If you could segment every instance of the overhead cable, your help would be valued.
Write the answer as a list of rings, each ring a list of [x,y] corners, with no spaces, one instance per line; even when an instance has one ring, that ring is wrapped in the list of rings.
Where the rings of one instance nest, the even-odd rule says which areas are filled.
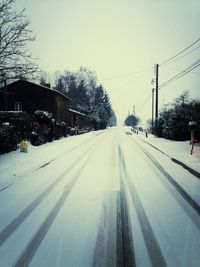
[[[151,67],[138,71],[129,73],[122,75],[114,76],[102,79],[99,80],[99,82],[109,80],[117,79],[125,77],[134,75],[147,72],[148,71],[153,68]]]
[[[173,63],[180,59],[181,59],[189,54],[190,54],[196,50],[200,48],[200,46],[198,46],[196,47],[185,54],[175,59],[170,62],[166,63],[166,65],[169,64]]]
[[[167,69],[172,71],[176,71],[177,72],[182,70],[177,68],[165,66],[161,66],[161,68]],[[200,75],[200,72],[192,72],[191,70],[191,74],[193,74]]]
[[[196,61],[191,65],[184,70],[179,73],[168,80],[159,86],[159,90],[160,89],[166,86],[180,78],[184,76],[188,73],[191,72],[191,71],[199,66],[200,66],[200,59],[199,59]]]
[[[194,42],[188,46],[184,49],[182,50],[174,56],[170,58],[167,60],[166,60],[159,64],[159,65],[163,65],[167,63],[175,58],[181,54],[194,45],[200,41],[200,38],[198,39]]]

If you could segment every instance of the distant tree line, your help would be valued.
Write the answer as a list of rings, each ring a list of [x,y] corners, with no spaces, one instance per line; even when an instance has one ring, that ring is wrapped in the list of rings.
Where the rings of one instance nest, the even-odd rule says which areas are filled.
[[[18,11],[13,10],[16,0],[0,0],[0,91],[1,95],[5,100],[8,93],[5,85],[18,79],[36,79],[39,69],[36,63],[36,59],[32,57],[28,47],[28,43],[36,40],[30,27],[30,23],[25,14],[25,9]],[[71,108],[78,110],[87,114],[91,121],[93,121],[96,129],[104,128],[108,125],[112,125],[116,124],[116,118],[111,106],[110,100],[106,91],[102,85],[97,85],[97,80],[94,72],[90,71],[85,68],[81,68],[76,72],[71,72],[67,71],[62,74],[57,73],[55,81],[55,89],[68,96],[73,100]],[[25,128],[28,133],[32,132],[32,136],[31,141],[33,145],[38,145],[67,135],[66,125],[60,124],[54,120],[53,125],[51,115],[43,111],[36,111],[33,118],[27,119],[26,113],[4,112],[0,115],[0,154],[11,151],[17,148],[17,144],[24,136]],[[46,85],[47,78],[43,75],[40,79],[41,84]],[[26,124],[28,120],[32,126]]]
[[[30,23],[25,14],[25,9],[18,11],[13,10],[16,0],[4,0],[0,2],[0,87],[1,87],[17,79],[34,79],[38,73],[38,67],[28,48],[28,43],[34,41],[33,33],[30,27]],[[66,71],[63,74],[57,72],[55,82],[55,89],[66,95],[72,99],[72,108],[78,110],[87,114],[91,121],[94,121],[95,127],[97,129],[105,128],[110,123],[110,119],[114,115],[108,95],[105,89],[102,85],[97,85],[97,81],[95,73],[85,68],[81,67],[78,71],[74,72]],[[41,84],[46,85],[47,78],[43,75],[40,79]],[[7,93],[5,88],[3,92],[5,98]]]
[[[159,137],[163,137],[172,140],[177,140],[181,141],[190,139],[190,132],[189,127],[188,125],[190,121],[197,121],[199,126],[200,124],[200,100],[196,100],[196,99],[191,100],[190,101],[188,92],[185,92],[177,98],[170,104],[165,105],[165,107],[160,111],[158,119],[158,123],[157,136]],[[199,131],[197,134],[198,134],[199,137]]]
[[[111,124],[113,125],[113,119],[115,116],[110,102],[109,97],[105,89],[101,84],[97,86],[97,79],[95,73],[87,68],[81,67],[78,71],[74,72],[68,71],[63,72],[65,73],[59,74],[57,72],[55,79],[54,84],[55,82],[54,89],[59,91],[63,94],[72,99],[72,108],[84,113],[90,118],[91,122],[93,122],[95,129],[102,129]],[[40,84],[45,86],[46,82],[46,77],[44,74],[40,79]]]

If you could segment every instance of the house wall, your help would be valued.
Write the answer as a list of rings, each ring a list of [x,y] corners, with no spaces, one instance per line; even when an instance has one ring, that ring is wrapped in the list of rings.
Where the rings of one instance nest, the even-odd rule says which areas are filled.
[[[44,110],[53,113],[56,120],[60,122],[62,121],[69,122],[69,113],[70,99],[69,99],[58,92],[26,81],[18,81],[7,86],[6,89],[7,95],[6,93],[7,103],[7,109],[5,106],[5,94],[2,93],[5,89],[4,87],[1,92],[0,110],[6,110],[6,109],[11,111],[15,110],[15,102],[21,102],[22,106],[22,110],[26,111],[29,114],[33,114],[37,110]]]
[[[67,125],[67,127],[76,127],[81,129],[86,128],[93,128],[87,116],[76,111],[70,109],[71,99],[66,97],[60,93],[56,91],[43,86],[38,85],[24,80],[19,80],[0,89],[0,110],[5,110],[14,111],[16,101],[21,103],[22,110],[26,112],[31,115],[37,110],[42,110],[47,111],[53,113],[53,117],[59,122],[64,121]],[[7,101],[7,107],[4,105]],[[8,94],[3,93],[5,90]],[[7,100],[5,101],[5,95]]]
[[[81,114],[78,112],[70,110],[69,113],[70,111],[70,126],[72,127],[76,127],[80,129],[86,128],[91,129],[93,128],[93,126],[90,121],[88,117],[86,115],[82,114]]]

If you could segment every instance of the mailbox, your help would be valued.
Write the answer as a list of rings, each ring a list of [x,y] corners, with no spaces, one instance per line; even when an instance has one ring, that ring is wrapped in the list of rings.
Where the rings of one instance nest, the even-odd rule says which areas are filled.
[[[198,125],[197,121],[190,121],[188,125],[189,125],[190,130],[193,130],[197,129]]]
[[[188,125],[189,125],[189,128],[191,132],[191,142],[190,140],[191,144],[195,142],[195,134],[197,130],[198,126],[198,122],[196,121],[190,121]]]

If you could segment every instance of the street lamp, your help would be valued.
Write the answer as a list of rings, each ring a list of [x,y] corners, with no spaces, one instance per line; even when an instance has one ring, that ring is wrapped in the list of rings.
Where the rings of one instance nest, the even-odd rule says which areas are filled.
[[[154,93],[155,87],[154,89],[155,79],[152,79],[151,83],[152,85],[152,134],[154,134]]]

